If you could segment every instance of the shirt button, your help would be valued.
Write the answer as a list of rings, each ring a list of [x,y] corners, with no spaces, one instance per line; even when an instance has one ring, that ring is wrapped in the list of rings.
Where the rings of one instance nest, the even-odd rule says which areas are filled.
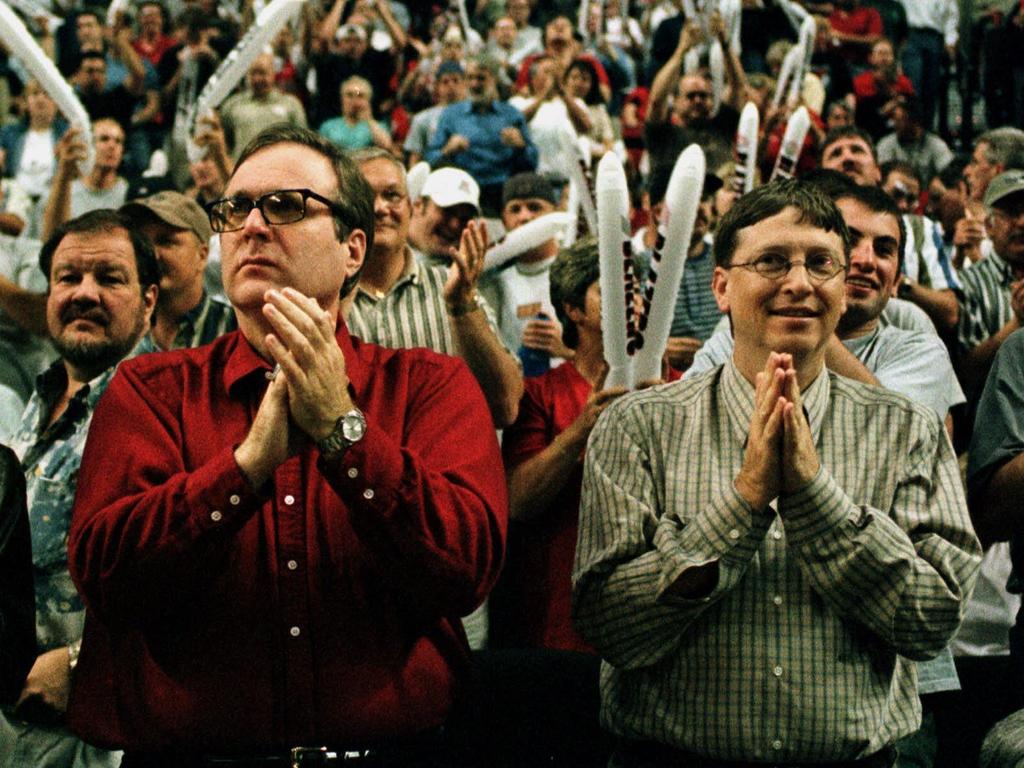
[[[284,503],[289,506],[293,505],[295,501],[295,497],[290,494],[284,495]]]
[[[357,478],[358,474],[357,468],[352,467],[347,470],[347,476],[352,479]]]
[[[374,497],[374,493],[373,489],[367,488],[363,493],[363,497],[367,500],[372,500]]]
[[[772,742],[771,746],[773,750],[781,750],[783,745],[781,740],[776,739]]]
[[[210,519],[214,522],[220,522],[222,519],[222,513],[218,510],[214,510],[210,515]]]
[[[290,560],[286,563],[288,570],[294,571],[298,568],[298,564],[296,560]]]
[[[776,540],[780,540],[783,536],[782,531],[778,530],[774,530],[772,533],[772,537]]]
[[[731,529],[728,534],[731,539],[736,540],[740,537],[740,532],[736,529]]]
[[[778,595],[776,595],[773,599],[773,603],[777,606],[781,606],[783,602],[783,600],[782,596]]]
[[[772,669],[773,673],[776,677],[781,677],[783,673],[783,669],[782,666],[775,666],[773,670]]]
[[[240,496],[236,494],[232,494],[229,498],[229,503],[233,506],[238,506],[241,500]]]
[[[289,632],[292,637],[298,637],[301,632],[300,628],[298,626],[294,626],[290,628]]]

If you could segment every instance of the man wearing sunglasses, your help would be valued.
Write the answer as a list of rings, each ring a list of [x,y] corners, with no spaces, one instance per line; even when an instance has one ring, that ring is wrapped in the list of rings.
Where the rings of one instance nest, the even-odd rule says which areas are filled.
[[[239,329],[202,348],[154,355],[120,371],[95,415],[80,478],[90,488],[78,498],[71,532],[72,571],[91,612],[70,717],[73,727],[91,741],[125,748],[125,766],[275,766],[340,764],[432,766],[440,762],[441,733],[468,650],[458,619],[480,604],[498,572],[505,529],[505,486],[487,404],[463,362],[422,349],[388,350],[353,339],[338,316],[341,300],[356,284],[374,232],[373,194],[351,159],[309,130],[278,126],[262,132],[242,153],[222,199],[207,205],[211,226],[221,237],[224,291],[237,312]]]
[[[579,543],[574,574],[574,615],[578,627],[605,659],[601,680],[603,724],[621,739],[611,765],[719,768],[754,765],[891,768],[897,739],[918,729],[920,718],[915,661],[938,654],[956,631],[980,561],[980,549],[968,517],[955,458],[938,415],[895,393],[843,378],[825,369],[825,356],[847,304],[845,285],[851,250],[851,233],[835,204],[813,186],[786,180],[745,194],[721,221],[716,236],[713,287],[720,309],[730,315],[735,342],[732,359],[707,374],[625,396],[608,407],[591,434],[585,461]]]

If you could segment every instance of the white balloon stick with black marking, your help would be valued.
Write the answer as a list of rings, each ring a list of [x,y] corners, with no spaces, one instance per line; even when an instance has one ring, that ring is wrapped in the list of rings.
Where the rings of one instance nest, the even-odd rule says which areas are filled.
[[[209,79],[197,98],[187,122],[189,141],[186,149],[191,163],[205,156],[205,149],[195,144],[196,125],[199,117],[207,114],[221,104],[244,77],[255,60],[266,47],[270,46],[277,34],[301,9],[305,0],[273,0],[256,18],[246,33]]]
[[[54,14],[48,9],[33,0],[7,0],[7,2],[12,8],[21,12],[29,20],[44,19],[48,30],[51,34],[55,33],[58,27],[62,25],[64,20],[60,17]]]
[[[759,113],[756,105],[752,102],[747,102],[741,113],[736,136],[736,152],[737,156],[731,189],[739,195],[745,194],[753,189],[756,172],[757,151],[759,136]]]
[[[725,70],[724,53],[720,40],[716,39],[711,42],[709,53],[709,66],[712,84],[712,115],[716,115],[720,109],[722,97],[725,86]]]
[[[803,58],[803,51],[797,46],[793,46],[786,54],[781,65],[771,103],[773,107],[779,107],[782,103],[791,81],[799,76],[798,72]]]
[[[704,50],[704,44],[698,44],[686,51],[684,55],[684,73],[688,75],[697,73],[699,69],[701,55]]]
[[[738,57],[742,52],[741,41],[742,8],[740,0],[723,0],[720,9],[725,23],[731,51]]]
[[[0,38],[6,46],[11,56],[17,58],[53,101],[58,109],[79,132],[86,147],[86,157],[78,164],[80,173],[84,175],[91,171],[95,157],[91,121],[81,101],[70,85],[32,36],[22,21],[5,2],[0,2]]]
[[[601,317],[604,358],[610,367],[604,383],[606,387],[634,388],[633,362],[630,345],[634,322],[632,263],[628,226],[629,194],[625,171],[619,158],[610,151],[602,157],[598,164],[596,185],[598,228],[598,245],[600,266],[599,283],[601,294]]]
[[[407,183],[407,190],[410,201],[415,202],[419,197],[424,184],[431,171],[430,165],[425,161],[420,160],[407,173],[406,179]]]
[[[802,22],[797,47],[801,54],[794,68],[794,72],[789,85],[786,103],[791,109],[795,109],[800,101],[805,76],[810,70],[810,62],[813,55],[814,45],[817,30],[815,21],[813,17],[808,17]]]
[[[772,175],[770,180],[793,178],[807,134],[810,128],[810,117],[807,108],[802,105],[792,114],[787,123],[780,149]]]
[[[661,378],[662,362],[670,331],[674,310],[701,199],[706,170],[706,162],[703,150],[696,144],[692,144],[679,155],[670,177],[663,206],[664,242],[662,250],[653,254],[648,279],[645,286],[635,365],[636,380],[640,382]]]
[[[566,212],[556,211],[538,217],[508,232],[500,241],[489,248],[485,254],[483,270],[490,270],[501,266],[508,261],[562,235],[572,221],[572,216]]]
[[[106,23],[108,27],[112,27],[116,24],[119,13],[128,12],[130,5],[128,0],[112,0],[108,8],[106,18]]]
[[[563,166],[568,178],[575,185],[579,199],[579,205],[582,212],[582,218],[578,219],[577,234],[580,236],[597,231],[597,217],[593,194],[591,176],[574,131],[568,125],[557,133],[559,148],[559,154],[563,161]]]
[[[790,0],[779,0],[779,4],[796,33],[799,34],[800,27],[804,19],[810,16],[809,12],[797,3]]]

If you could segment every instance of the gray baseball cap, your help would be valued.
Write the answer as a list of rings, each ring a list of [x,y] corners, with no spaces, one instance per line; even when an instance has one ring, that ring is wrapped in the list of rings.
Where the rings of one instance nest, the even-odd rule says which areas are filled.
[[[194,199],[175,191],[163,191],[125,204],[121,209],[127,216],[151,215],[174,228],[193,231],[201,242],[207,242],[212,237],[212,232],[207,214]]]
[[[989,184],[983,196],[983,202],[986,207],[991,207],[1005,198],[1013,194],[1024,191],[1024,170],[1015,169],[1006,171],[995,177]]]

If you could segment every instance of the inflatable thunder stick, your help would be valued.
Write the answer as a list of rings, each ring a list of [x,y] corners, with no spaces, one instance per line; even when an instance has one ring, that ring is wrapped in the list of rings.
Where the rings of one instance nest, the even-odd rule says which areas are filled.
[[[635,375],[637,382],[660,379],[662,359],[666,347],[677,297],[703,189],[706,167],[705,155],[698,145],[692,144],[680,154],[672,171],[665,196],[663,218],[665,237],[662,251],[653,255],[644,297],[646,328],[646,339],[636,352]]]
[[[602,333],[605,359],[610,366],[604,386],[634,388],[633,361],[628,350],[628,345],[633,316],[632,285],[626,286],[632,275],[628,220],[629,196],[626,176],[621,162],[614,152],[608,152],[599,160],[596,183],[601,302]]]

